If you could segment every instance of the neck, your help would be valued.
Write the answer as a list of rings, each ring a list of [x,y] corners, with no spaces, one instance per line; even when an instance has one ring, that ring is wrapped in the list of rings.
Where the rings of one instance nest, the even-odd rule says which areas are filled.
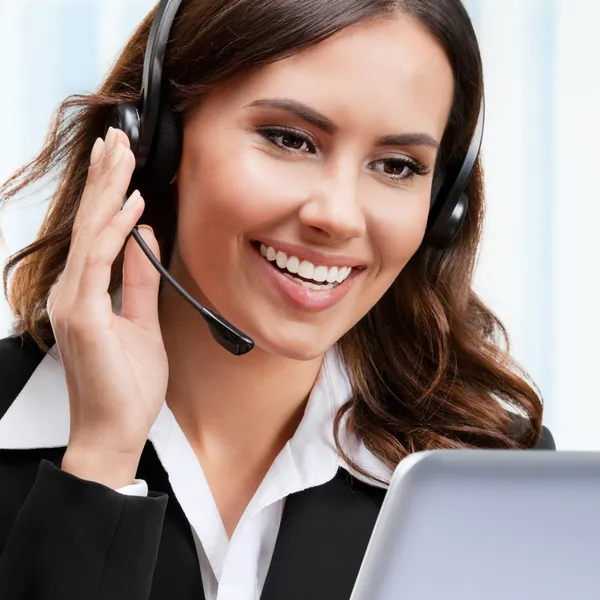
[[[214,341],[201,315],[170,286],[165,284],[160,297],[159,316],[169,364],[169,379],[166,401],[195,450],[204,455],[212,455],[215,460],[227,462],[255,456],[267,461],[274,459],[294,433],[302,418],[308,397],[320,370],[323,357],[310,361],[297,361],[270,354],[257,347],[244,356],[233,356]]]

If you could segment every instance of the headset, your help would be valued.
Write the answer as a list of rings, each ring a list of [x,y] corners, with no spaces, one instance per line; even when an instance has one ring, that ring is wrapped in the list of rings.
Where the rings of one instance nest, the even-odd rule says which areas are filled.
[[[105,135],[109,127],[120,129],[128,136],[131,149],[136,159],[136,171],[144,170],[144,175],[158,182],[170,182],[177,172],[181,156],[183,134],[180,117],[169,107],[163,87],[162,75],[165,53],[171,30],[182,0],[161,0],[151,27],[145,53],[140,100],[137,106],[130,104],[121,104],[110,107],[105,124]],[[454,241],[465,218],[468,206],[466,187],[480,151],[483,135],[485,107],[483,99],[476,127],[463,163],[437,166],[432,189],[431,207],[423,244],[441,248],[448,247]],[[254,342],[250,337],[210,309],[200,304],[172,277],[143,240],[136,225],[131,234],[160,275],[199,312],[206,322],[214,339],[224,348],[234,355],[244,355],[254,347]]]

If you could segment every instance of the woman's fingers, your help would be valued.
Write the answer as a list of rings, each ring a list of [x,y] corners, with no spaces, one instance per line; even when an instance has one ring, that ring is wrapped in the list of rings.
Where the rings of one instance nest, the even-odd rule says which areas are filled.
[[[78,292],[79,303],[86,306],[91,310],[100,309],[106,300],[110,279],[112,266],[125,243],[127,238],[143,211],[144,203],[137,189],[130,197],[122,210],[112,217],[111,221],[96,238],[95,242],[84,257],[82,271],[79,279]]]
[[[83,206],[84,212],[79,233],[84,245],[90,246],[93,240],[104,228],[121,208],[135,168],[135,158],[132,151],[118,141],[112,152],[106,155],[101,166],[101,172],[90,188],[89,198],[84,199],[88,204]]]
[[[78,287],[77,283],[81,278],[87,255],[93,248],[98,237],[120,211],[135,167],[135,159],[132,152],[128,148],[117,142],[112,152],[104,156],[99,164],[92,166],[97,172],[84,193],[86,205],[81,207],[83,214],[71,243],[70,254],[63,276],[67,281],[72,282],[74,290]]]
[[[52,306],[58,305],[65,316],[74,310],[87,316],[87,320],[94,319],[98,323],[112,314],[108,292],[111,276],[112,266],[144,210],[144,202],[139,193],[135,191],[123,208],[123,199],[128,189],[135,166],[135,158],[129,147],[129,142],[123,132],[112,129],[104,142],[97,142],[92,153],[86,186],[76,218],[69,256],[58,287],[52,295]],[[158,292],[160,276],[138,245],[135,239],[130,239],[125,248],[121,316],[149,330],[157,329],[158,324]],[[155,256],[159,256],[158,242],[151,232],[143,229],[139,232]]]
[[[108,173],[110,172],[110,160],[104,160],[111,156],[118,144],[130,149],[130,145],[129,140],[123,131],[110,128],[104,141],[99,138],[96,142],[101,149],[93,148],[87,175],[86,186],[81,199],[78,210],[73,229],[73,239],[80,229],[83,222],[94,207],[94,200],[104,187]],[[95,157],[94,155],[94,151],[98,151]]]
[[[160,278],[160,274],[150,262],[135,239],[131,237],[127,242],[124,255],[124,267],[122,293],[121,316],[149,330],[154,330],[159,326],[158,313],[158,302]],[[160,254],[158,242],[148,226],[140,226],[138,230],[151,251],[160,261]]]

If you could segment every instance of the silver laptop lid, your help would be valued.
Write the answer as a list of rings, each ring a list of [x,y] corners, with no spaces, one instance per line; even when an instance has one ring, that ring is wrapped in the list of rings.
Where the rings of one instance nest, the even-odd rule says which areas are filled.
[[[394,474],[360,570],[351,600],[442,600],[600,600],[600,453],[531,451],[469,450],[416,453],[403,461]]]

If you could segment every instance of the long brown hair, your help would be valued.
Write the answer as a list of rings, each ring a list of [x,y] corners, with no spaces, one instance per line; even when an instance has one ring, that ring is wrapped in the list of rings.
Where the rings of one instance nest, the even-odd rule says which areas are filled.
[[[348,410],[348,427],[381,459],[392,468],[411,451],[440,448],[530,448],[536,444],[541,432],[542,402],[536,386],[509,356],[509,340],[504,326],[471,289],[484,213],[482,171],[479,162],[468,186],[469,210],[458,238],[449,250],[421,246],[385,295],[367,315],[341,339],[340,345],[355,392],[336,419],[336,442],[341,418]],[[455,76],[455,98],[440,150],[441,161],[459,157],[465,152],[474,129],[483,90],[481,58],[472,24],[460,0],[194,0],[184,0],[172,31],[165,62],[165,90],[171,106],[184,117],[217,85],[236,75],[304,50],[349,26],[375,18],[394,18],[403,13],[421,22],[445,49]],[[46,309],[48,292],[66,265],[72,227],[85,182],[91,148],[96,138],[102,136],[108,108],[115,103],[138,103],[146,42],[156,9],[152,10],[137,28],[97,93],[70,96],[59,106],[40,154],[19,170],[0,189],[0,199],[4,202],[57,168],[58,184],[36,241],[9,258],[4,273],[4,288],[16,318],[15,334],[29,334],[44,351],[55,342]],[[164,261],[168,264],[176,232],[176,211],[168,211],[165,191],[142,180],[135,183],[147,201],[143,221],[154,227]],[[114,265],[109,292],[114,293],[121,283],[122,253]]]

